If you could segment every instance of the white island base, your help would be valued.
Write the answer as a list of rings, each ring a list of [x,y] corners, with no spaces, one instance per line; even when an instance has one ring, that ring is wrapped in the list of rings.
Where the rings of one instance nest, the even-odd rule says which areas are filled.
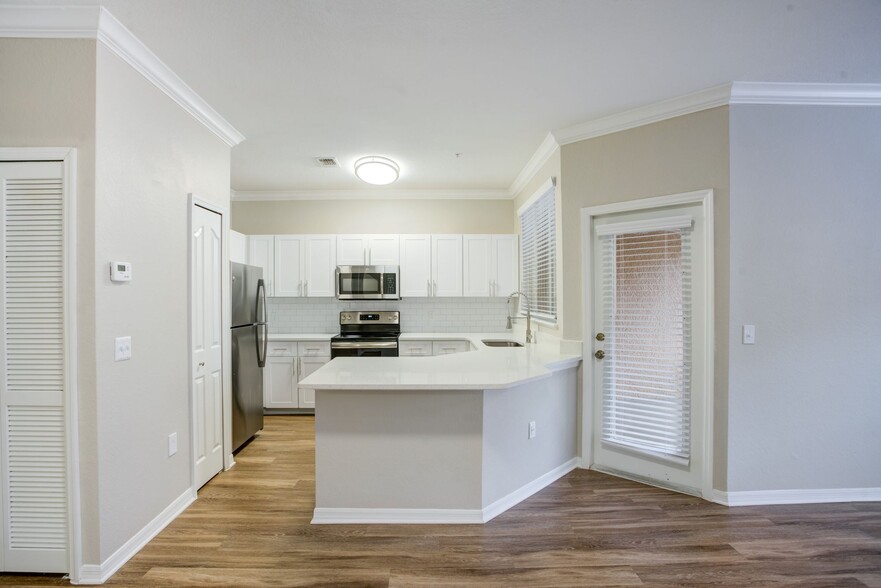
[[[313,524],[352,523],[480,524],[488,521],[553,482],[576,467],[576,361],[520,382],[489,389],[407,389],[393,383],[386,389],[318,389],[316,397],[316,503]],[[535,422],[535,438],[529,438],[529,423]]]

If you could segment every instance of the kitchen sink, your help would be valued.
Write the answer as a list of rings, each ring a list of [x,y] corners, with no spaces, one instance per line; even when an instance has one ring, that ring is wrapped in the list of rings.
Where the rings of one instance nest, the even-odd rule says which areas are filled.
[[[487,339],[482,341],[486,346],[491,347],[523,347],[523,344],[516,341],[510,340],[501,340]]]

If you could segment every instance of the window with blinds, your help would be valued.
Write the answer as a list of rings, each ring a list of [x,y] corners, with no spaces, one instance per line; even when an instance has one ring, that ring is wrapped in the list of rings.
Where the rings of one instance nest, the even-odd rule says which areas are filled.
[[[555,187],[552,185],[520,214],[521,272],[521,289],[528,297],[533,317],[542,320],[555,323],[557,318],[556,273],[556,230]],[[525,307],[521,306],[521,313],[525,315]]]
[[[604,314],[605,356],[603,369],[602,441],[687,462],[690,456],[691,346],[691,220],[686,226],[670,229],[600,235],[602,258],[602,293]]]

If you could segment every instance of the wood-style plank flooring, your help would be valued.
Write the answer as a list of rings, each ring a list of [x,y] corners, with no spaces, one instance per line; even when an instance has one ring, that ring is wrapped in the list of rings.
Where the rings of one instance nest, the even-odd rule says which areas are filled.
[[[483,526],[362,525],[310,526],[314,497],[314,417],[267,416],[265,430],[236,456],[237,467],[216,477],[199,492],[199,499],[107,582],[109,586],[369,586],[385,587],[490,586],[566,587],[571,586],[881,586],[881,503],[868,503],[727,508],[698,499],[579,469]],[[56,577],[0,576],[0,584],[53,585],[67,584]]]

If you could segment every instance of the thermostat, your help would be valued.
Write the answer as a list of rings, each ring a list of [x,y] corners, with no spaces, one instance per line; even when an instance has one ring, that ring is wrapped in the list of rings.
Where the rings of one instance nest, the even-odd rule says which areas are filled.
[[[111,269],[110,276],[112,282],[124,282],[131,281],[132,277],[132,264],[129,262],[114,261],[109,263]]]

